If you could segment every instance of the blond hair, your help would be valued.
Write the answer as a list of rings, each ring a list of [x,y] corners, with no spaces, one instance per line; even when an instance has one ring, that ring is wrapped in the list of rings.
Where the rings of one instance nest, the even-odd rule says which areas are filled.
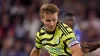
[[[52,4],[43,4],[40,9],[40,17],[44,17],[44,13],[48,14],[52,14],[57,13],[60,11],[59,9],[56,5]]]

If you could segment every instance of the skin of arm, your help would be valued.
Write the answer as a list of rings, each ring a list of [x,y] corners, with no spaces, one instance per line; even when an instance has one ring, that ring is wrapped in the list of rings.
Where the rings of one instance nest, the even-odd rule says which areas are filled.
[[[82,46],[84,47],[83,52],[91,52],[95,50],[100,47],[100,40],[99,42],[87,43],[85,41],[85,44],[84,42]]]
[[[79,44],[77,44],[71,47],[70,46],[71,53],[72,51],[72,56],[83,56],[83,53]]]
[[[100,48],[100,40],[98,43],[98,44]]]
[[[40,56],[40,49],[38,49],[34,47],[31,52],[30,55],[31,56]]]

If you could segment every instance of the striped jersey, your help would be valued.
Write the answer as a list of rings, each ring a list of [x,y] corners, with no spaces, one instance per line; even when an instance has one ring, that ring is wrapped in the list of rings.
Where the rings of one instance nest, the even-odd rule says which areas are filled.
[[[57,22],[56,28],[54,32],[47,32],[45,27],[43,27],[37,32],[36,36],[36,40],[35,44],[36,48],[40,49],[41,48],[44,46],[48,51],[49,52],[51,56],[56,56],[63,55],[68,56],[72,56],[72,54],[70,50],[70,46],[71,47],[74,45],[79,43],[76,39],[75,34],[74,34],[72,29],[67,25],[61,22]]]

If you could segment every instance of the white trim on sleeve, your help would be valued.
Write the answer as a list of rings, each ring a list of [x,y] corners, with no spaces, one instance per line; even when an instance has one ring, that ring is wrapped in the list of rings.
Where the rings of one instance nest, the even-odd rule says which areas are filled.
[[[79,42],[78,41],[74,41],[72,42],[67,46],[70,47],[71,47],[75,45],[75,44],[79,44]]]

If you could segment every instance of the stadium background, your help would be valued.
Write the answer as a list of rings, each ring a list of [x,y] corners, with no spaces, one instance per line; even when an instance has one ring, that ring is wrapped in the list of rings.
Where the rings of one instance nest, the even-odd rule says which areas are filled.
[[[100,28],[99,30],[100,26],[100,0],[0,0],[0,56],[29,56],[30,52],[34,46],[35,38],[35,34],[39,29],[42,25],[40,21],[39,14],[39,9],[42,4],[47,3],[51,3],[55,4],[60,8],[59,19],[59,20],[63,21],[64,19],[64,15],[69,12],[75,14],[76,18],[76,22],[77,26],[76,28],[81,31],[80,43],[87,42],[93,42],[100,41]],[[88,56],[100,56],[100,48],[99,51],[97,50],[91,53],[85,55]],[[49,56],[46,50],[42,49],[42,53],[41,56]]]

